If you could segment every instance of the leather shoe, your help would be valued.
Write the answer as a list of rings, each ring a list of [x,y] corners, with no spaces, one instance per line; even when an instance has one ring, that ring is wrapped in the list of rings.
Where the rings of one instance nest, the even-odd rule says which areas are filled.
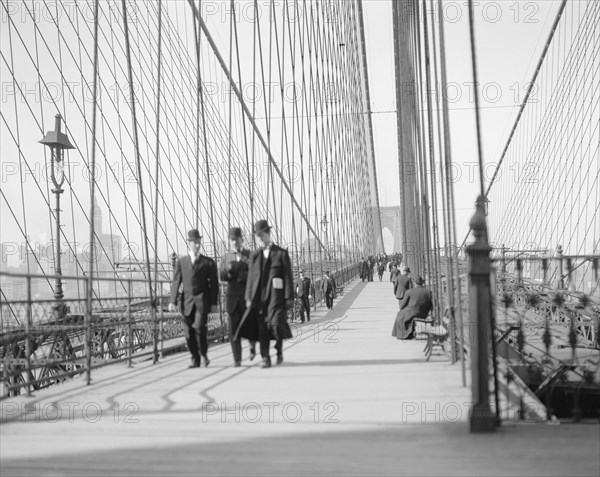
[[[204,361],[204,367],[208,367],[210,363],[210,360],[207,358],[205,358]]]
[[[237,361],[234,363],[234,367],[239,367],[241,366],[241,362],[239,361]]]
[[[190,366],[189,364],[188,368],[196,368],[200,367],[200,362],[199,361],[197,362],[193,362]]]
[[[278,365],[283,363],[283,355],[278,355],[277,357],[276,364]]]
[[[255,349],[251,349],[250,351],[249,360],[251,361],[256,357],[256,353]]]
[[[271,367],[271,362],[269,358],[264,358],[261,364],[261,368],[266,368]]]

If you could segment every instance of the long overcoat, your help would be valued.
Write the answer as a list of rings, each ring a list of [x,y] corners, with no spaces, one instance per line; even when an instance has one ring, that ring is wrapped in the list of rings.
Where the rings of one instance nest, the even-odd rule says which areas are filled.
[[[237,332],[238,336],[254,341],[258,340],[258,319],[263,319],[269,330],[272,339],[289,339],[293,336],[287,320],[286,304],[294,300],[294,285],[290,259],[288,251],[276,245],[271,245],[267,259],[265,259],[262,248],[250,254],[248,276],[245,292],[245,299],[251,303],[244,314]]]
[[[398,313],[392,331],[392,335],[398,339],[410,339],[414,334],[414,318],[426,318],[433,307],[431,292],[422,286],[417,286],[408,290],[404,295],[404,300]]]

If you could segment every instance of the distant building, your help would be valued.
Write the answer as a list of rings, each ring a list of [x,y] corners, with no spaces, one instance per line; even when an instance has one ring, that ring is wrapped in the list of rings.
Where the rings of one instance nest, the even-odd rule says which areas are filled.
[[[106,271],[113,270],[116,263],[121,261],[123,248],[121,236],[114,234],[107,234],[103,233],[103,218],[102,211],[94,198],[94,229],[97,237],[96,242],[95,254],[98,256],[96,262],[98,270]]]

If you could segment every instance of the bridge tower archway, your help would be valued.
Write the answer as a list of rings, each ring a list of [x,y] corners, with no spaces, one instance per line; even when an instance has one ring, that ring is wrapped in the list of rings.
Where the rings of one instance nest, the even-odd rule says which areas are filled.
[[[392,233],[393,239],[393,249],[388,252],[404,252],[402,249],[401,221],[400,208],[399,206],[393,206],[391,207],[380,207],[380,215],[382,231],[387,228]]]

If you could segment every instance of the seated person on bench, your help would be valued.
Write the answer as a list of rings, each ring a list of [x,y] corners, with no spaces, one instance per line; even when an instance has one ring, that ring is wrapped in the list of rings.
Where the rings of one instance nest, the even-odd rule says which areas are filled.
[[[391,335],[399,339],[413,339],[415,334],[415,318],[426,318],[433,307],[431,295],[431,292],[423,286],[425,282],[423,278],[419,276],[416,281],[416,286],[408,290],[404,293],[404,298],[400,305],[400,310],[397,315]]]

